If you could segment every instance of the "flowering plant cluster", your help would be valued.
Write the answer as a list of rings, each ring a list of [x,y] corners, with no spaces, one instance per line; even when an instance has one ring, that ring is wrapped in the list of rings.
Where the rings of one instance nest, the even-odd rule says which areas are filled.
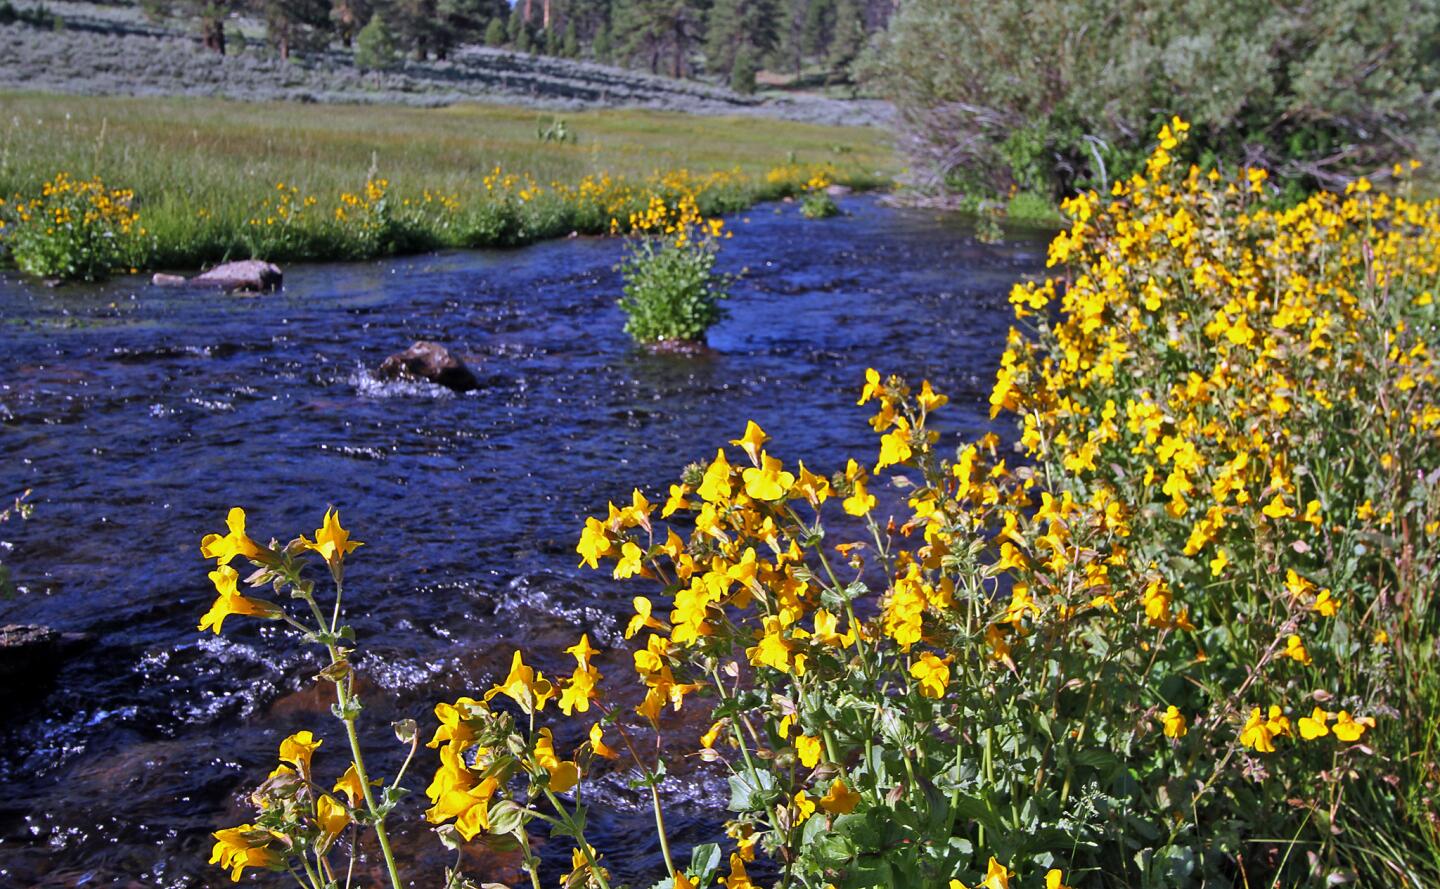
[[[824,170],[813,175],[805,184],[801,199],[801,214],[809,219],[828,218],[839,214],[840,210],[828,190],[833,182]]]
[[[653,200],[673,209],[687,203],[706,215],[737,211],[758,201],[803,193],[808,181],[835,175],[828,166],[789,164],[758,178],[736,169],[700,173],[681,168],[635,178],[592,173],[575,182],[540,182],[531,175],[494,168],[479,178],[480,188],[468,195],[431,187],[403,192],[373,169],[358,189],[328,196],[309,193],[293,182],[280,181],[236,207],[187,207],[179,221],[162,215],[154,233],[140,222],[136,196],[130,190],[107,188],[99,179],[81,180],[62,172],[42,186],[39,194],[0,202],[0,251],[23,272],[50,278],[96,280],[118,270],[137,271],[154,263],[173,265],[217,260],[237,254],[274,261],[360,259],[450,247],[464,248],[513,246],[576,232],[594,234],[629,232],[632,219],[645,219]],[[858,171],[852,176],[856,185],[873,186],[879,181]]]
[[[714,272],[721,238],[729,236],[721,219],[703,217],[693,195],[686,193],[671,202],[652,194],[645,209],[632,212],[623,224],[619,218],[612,220],[611,231],[628,231],[626,254],[619,267],[624,278],[624,294],[618,303],[627,316],[625,331],[640,343],[703,341],[706,331],[725,316],[719,301],[727,298],[728,278]]]
[[[130,190],[109,188],[97,177],[85,181],[61,171],[42,185],[39,194],[28,198],[16,194],[10,203],[0,200],[0,249],[25,273],[45,278],[100,280],[117,270],[134,270],[148,261],[150,241],[148,231],[140,224],[134,194]]]
[[[576,550],[583,565],[646,584],[626,628],[635,680],[631,693],[601,675],[588,634],[567,650],[574,671],[547,678],[515,652],[509,676],[488,691],[436,706],[438,753],[426,816],[447,843],[501,842],[520,849],[533,886],[540,887],[531,830],[571,841],[570,887],[611,887],[605,854],[584,838],[587,778],[598,759],[628,756],[650,797],[665,864],[655,889],[750,888],[762,873],[779,888],[1160,886],[1433,883],[1419,838],[1436,836],[1434,713],[1440,700],[1435,661],[1440,567],[1440,428],[1433,292],[1440,280],[1440,204],[1375,193],[1363,179],[1342,195],[1318,194],[1287,210],[1266,206],[1263,170],[1228,177],[1179,165],[1186,125],[1167,124],[1144,172],[1118,184],[1107,202],[1091,192],[1066,203],[1073,224],[1050,247],[1066,277],[1017,285],[1011,296],[1017,321],[990,397],[992,412],[1018,418],[1018,454],[1006,454],[997,435],[944,444],[934,424],[948,397],[870,369],[859,394],[878,439],[877,455],[825,475],[781,453],[756,423],[652,501],[641,491],[585,522]],[[257,824],[217,835],[220,864],[284,867],[299,850],[327,849],[341,817],[382,827],[387,796],[364,809],[288,777],[308,739],[295,735],[279,776],[297,803],[266,802]],[[725,845],[701,845],[686,862],[670,854],[659,782],[671,757],[694,751],[730,788]],[[254,546],[232,520],[231,534],[207,541],[224,612],[287,620],[274,603],[239,597],[223,566],[236,553],[260,568],[253,580],[310,593],[292,567],[297,554],[318,550],[335,571],[345,547],[336,528],[282,548]],[[560,750],[546,709],[582,721],[577,748]],[[692,739],[679,712],[690,708],[709,726]],[[338,629],[322,624],[295,628],[329,645]],[[635,222],[674,228],[669,207]]]

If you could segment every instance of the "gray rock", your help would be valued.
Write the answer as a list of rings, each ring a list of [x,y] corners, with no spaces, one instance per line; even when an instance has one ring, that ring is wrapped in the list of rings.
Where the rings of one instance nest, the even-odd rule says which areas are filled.
[[[246,260],[221,264],[200,275],[190,278],[174,274],[156,273],[152,278],[152,285],[166,287],[217,287],[227,292],[263,292],[278,289],[283,285],[283,274],[280,268],[271,263],[255,260]]]
[[[827,194],[832,197],[842,197],[851,194],[853,190],[851,187],[840,184],[832,184],[826,187]]]
[[[261,292],[279,289],[283,283],[283,273],[279,267],[267,262],[256,260],[247,260],[225,263],[189,280],[192,285],[219,287],[228,292],[234,291]]]
[[[25,683],[41,679],[55,670],[73,647],[87,638],[77,634],[67,634],[41,625],[11,624],[0,627],[0,697],[4,697],[6,689],[17,694],[23,690],[21,686]]]
[[[428,341],[418,341],[404,351],[389,356],[380,366],[378,373],[382,379],[425,380],[459,392],[466,392],[478,387],[478,380],[463,361],[442,345]]]

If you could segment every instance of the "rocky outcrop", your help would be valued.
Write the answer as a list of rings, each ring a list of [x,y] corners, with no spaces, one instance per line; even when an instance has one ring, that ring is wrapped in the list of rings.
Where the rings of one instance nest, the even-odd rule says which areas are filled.
[[[184,286],[215,287],[228,292],[265,292],[279,289],[283,284],[283,274],[280,267],[257,259],[224,263],[200,275],[188,279],[183,276],[157,273],[152,277],[152,283],[157,286]]]
[[[422,380],[437,384],[458,392],[466,392],[477,388],[479,384],[475,376],[460,358],[449,351],[445,346],[429,341],[417,341],[410,348],[387,357],[378,370],[378,375],[383,379],[397,379]]]

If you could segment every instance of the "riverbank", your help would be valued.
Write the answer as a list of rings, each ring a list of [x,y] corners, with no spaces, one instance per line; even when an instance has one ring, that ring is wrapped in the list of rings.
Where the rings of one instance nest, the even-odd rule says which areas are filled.
[[[144,267],[188,269],[230,258],[257,256],[278,261],[356,259],[450,247],[506,246],[570,234],[601,233],[655,195],[693,194],[706,214],[731,211],[798,192],[815,172],[856,189],[885,185],[897,168],[884,134],[876,129],[688,115],[644,110],[598,110],[559,115],[500,105],[461,105],[444,108],[330,106],[321,115],[308,105],[183,98],[109,98],[0,94],[0,196],[38,195],[58,171],[83,179],[99,175],[108,187],[129,189],[147,242]]]

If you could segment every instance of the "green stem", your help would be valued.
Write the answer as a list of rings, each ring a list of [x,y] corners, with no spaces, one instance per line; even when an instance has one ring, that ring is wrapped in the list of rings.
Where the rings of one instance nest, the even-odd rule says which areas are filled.
[[[588,843],[583,836],[583,832],[575,823],[569,812],[549,788],[545,786],[542,790],[556,812],[560,814],[567,828],[575,838],[579,849],[589,865],[592,876],[602,889],[611,889],[594,856]]]
[[[533,889],[541,889],[541,884],[538,875],[537,859],[533,856],[528,839],[528,832],[522,828],[517,832],[523,852],[525,861],[525,868],[529,875]]]
[[[661,804],[656,777],[652,775],[650,788],[653,808],[658,837],[665,864],[669,875],[673,878],[677,872],[673,862],[664,821]]]

